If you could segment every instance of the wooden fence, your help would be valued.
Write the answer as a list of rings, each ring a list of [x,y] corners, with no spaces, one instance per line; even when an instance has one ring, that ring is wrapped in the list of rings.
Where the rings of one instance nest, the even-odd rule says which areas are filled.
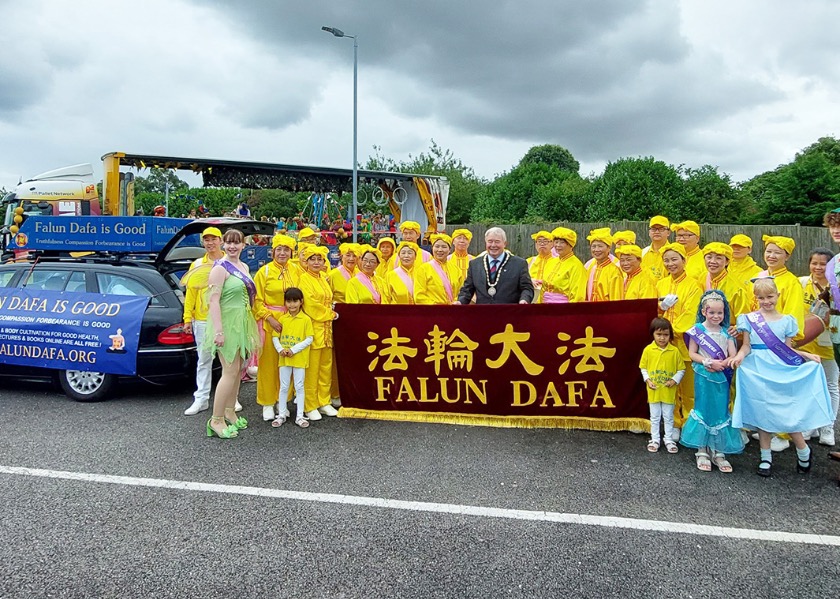
[[[788,263],[789,269],[797,275],[808,275],[808,255],[814,249],[820,247],[827,248],[836,254],[836,248],[826,228],[794,225],[701,225],[701,246],[713,241],[728,243],[732,236],[739,233],[748,235],[754,241],[752,256],[760,266],[764,266],[762,234],[787,236],[795,240],[797,246]],[[612,231],[631,230],[636,233],[638,246],[643,247],[649,244],[648,221],[624,221],[577,223],[566,222],[539,224],[499,225],[507,234],[507,247],[517,256],[528,257],[535,254],[534,243],[530,235],[541,230],[551,231],[559,225],[576,231],[579,238],[574,252],[584,262],[590,258],[586,237],[592,229],[603,227],[610,227]],[[493,225],[471,224],[446,226],[446,231],[451,234],[454,229],[461,228],[469,229],[474,235],[470,247],[470,253],[477,254],[484,250],[484,232]],[[675,240],[672,233],[671,241]]]

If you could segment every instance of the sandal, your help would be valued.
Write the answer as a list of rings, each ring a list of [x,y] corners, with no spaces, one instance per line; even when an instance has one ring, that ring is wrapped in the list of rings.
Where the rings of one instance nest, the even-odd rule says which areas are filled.
[[[301,417],[296,419],[295,424],[301,428],[306,428],[310,426],[309,420],[305,418]]]
[[[730,473],[734,470],[731,465],[726,458],[725,454],[719,452],[715,452],[712,461],[715,466],[723,473]]]
[[[273,421],[272,419],[271,426],[274,428],[279,428],[286,421],[285,416],[279,415],[281,416],[277,416]]]
[[[710,457],[708,453],[702,451],[698,451],[695,455],[696,459],[696,463],[698,470],[705,472],[710,472],[712,469],[712,463]]]
[[[676,454],[678,451],[678,447],[676,443],[670,442],[666,442],[665,445],[668,453],[672,454]]]
[[[647,446],[647,450],[652,453],[658,452],[658,451],[660,447],[660,443],[652,440],[648,442]]]
[[[772,462],[766,460],[762,460],[759,464],[757,470],[757,474],[763,477],[770,477],[772,468]],[[765,468],[761,467],[765,464],[768,466]]]

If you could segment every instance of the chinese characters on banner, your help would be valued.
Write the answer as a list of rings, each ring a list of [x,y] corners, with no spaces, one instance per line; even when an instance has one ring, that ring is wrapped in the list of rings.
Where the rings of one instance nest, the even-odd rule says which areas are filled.
[[[341,317],[334,323],[336,355],[342,405],[340,416],[501,426],[586,428],[597,430],[646,430],[649,424],[646,391],[637,366],[643,349],[650,341],[648,325],[656,315],[656,300],[554,305],[448,306],[379,306],[342,304],[336,307]]]

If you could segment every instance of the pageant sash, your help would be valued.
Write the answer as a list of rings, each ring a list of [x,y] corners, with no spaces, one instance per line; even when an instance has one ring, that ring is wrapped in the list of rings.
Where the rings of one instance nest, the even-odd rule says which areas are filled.
[[[452,287],[451,282],[448,276],[444,271],[441,265],[437,260],[433,260],[431,263],[438,275],[441,280],[450,303],[453,301],[453,291]]]
[[[746,317],[752,328],[768,348],[784,362],[789,365],[798,366],[805,362],[803,358],[789,347],[775,335],[762,315],[758,312],[747,313]]]
[[[376,304],[381,304],[381,295],[376,289],[371,280],[365,273],[359,271],[356,275],[356,277],[365,287],[369,291],[370,291]]]
[[[405,271],[400,265],[395,271],[403,283],[406,287],[409,293],[409,297],[412,298],[412,302],[413,304],[414,290],[414,281],[410,274]]]
[[[826,276],[828,280],[832,299],[834,303],[834,310],[840,310],[840,286],[838,286],[838,281],[836,271],[837,256],[834,256],[827,265],[826,270]]]
[[[345,268],[343,264],[338,267],[338,269],[345,281],[349,281],[352,277],[353,275]]]
[[[239,279],[245,285],[249,298],[250,307],[253,307],[256,293],[256,287],[251,277],[242,272],[226,259],[221,259],[216,261],[215,265],[220,265],[231,275]]]
[[[694,340],[698,347],[703,350],[714,360],[725,360],[727,356],[725,351],[717,343],[711,336],[707,335],[705,330],[701,327],[695,326],[689,329],[684,335],[687,347],[689,344],[687,339]],[[733,372],[731,368],[725,368],[723,372],[729,382],[732,380]]]

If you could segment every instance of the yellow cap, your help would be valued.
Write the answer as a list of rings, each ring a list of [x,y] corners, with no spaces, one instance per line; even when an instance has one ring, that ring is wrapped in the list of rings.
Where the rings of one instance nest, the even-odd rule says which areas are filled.
[[[720,242],[711,242],[706,245],[703,249],[703,253],[704,257],[706,254],[713,253],[721,255],[724,255],[727,259],[731,260],[733,256],[732,248],[728,245]]]
[[[385,236],[385,237],[380,238],[380,239],[377,244],[377,248],[381,248],[382,245],[388,243],[386,244],[390,244],[395,248],[395,250],[397,245],[395,240],[393,238]]]
[[[326,260],[328,256],[328,252],[327,248],[322,246],[318,246],[314,244],[306,244],[303,255],[303,260],[308,260],[311,256],[316,255],[320,255]]]
[[[680,243],[676,242],[672,242],[665,245],[660,249],[660,254],[664,255],[665,251],[673,251],[677,253],[683,257],[683,259],[686,259],[686,251],[684,245]]]
[[[373,253],[377,258],[380,263],[382,262],[382,256],[381,251],[375,248],[368,244],[363,244],[359,246],[359,253],[358,255],[360,260],[367,253]]]
[[[294,251],[296,243],[294,239],[289,236],[281,234],[273,235],[272,242],[272,249],[276,248],[280,246],[287,247],[291,250]]]
[[[399,229],[401,232],[407,230],[415,230],[419,234],[423,234],[420,226],[418,222],[412,221],[405,221],[399,225]]]
[[[735,234],[731,239],[729,243],[730,246],[735,245],[752,249],[753,243],[752,239],[748,236],[744,234]]]
[[[531,238],[536,241],[538,238],[542,237],[551,241],[553,241],[554,237],[552,233],[542,230],[531,235]]]
[[[415,256],[420,254],[420,248],[416,243],[412,242],[402,241],[399,245],[397,249],[397,254],[404,248],[408,248],[414,251]]]
[[[433,246],[435,242],[440,241],[444,241],[447,245],[452,246],[452,238],[448,235],[444,233],[435,233],[430,236],[430,242]]]
[[[766,246],[767,244],[772,243],[784,250],[788,255],[792,254],[795,247],[795,242],[792,238],[780,236],[763,235],[762,240]]]
[[[675,232],[681,230],[681,229],[686,230],[694,234],[699,237],[700,235],[700,227],[696,222],[692,221],[684,221],[684,222],[673,224],[671,226],[671,230]]]
[[[471,231],[467,229],[459,228],[461,229],[455,229],[452,233],[452,238],[453,240],[460,235],[464,235],[469,242],[471,242],[473,235]]]
[[[609,227],[593,229],[587,237],[587,239],[590,243],[596,241],[604,242],[607,246],[612,245],[612,239],[610,229]]]
[[[641,259],[642,255],[641,249],[637,245],[628,243],[624,245],[616,247],[615,251],[615,255],[619,257],[623,255],[631,255]]]
[[[560,239],[566,240],[573,248],[576,244],[577,238],[577,233],[573,230],[568,228],[562,227],[557,227],[552,231],[552,235],[555,240]]]
[[[306,227],[298,232],[298,239],[305,239],[309,237],[316,236],[317,234],[314,230],[308,227]]]
[[[340,255],[344,255],[348,253],[353,253],[358,257],[360,254],[360,248],[359,244],[355,243],[344,243],[339,246]]]
[[[636,235],[633,231],[627,230],[625,231],[619,231],[613,234],[612,238],[614,243],[623,242],[627,244],[636,244]]]
[[[670,223],[667,217],[660,215],[658,215],[651,218],[649,225],[651,227],[655,226],[659,226],[667,228],[670,228]]]
[[[217,237],[221,239],[222,238],[222,234],[219,228],[215,227],[206,227],[202,233],[202,238],[206,236],[213,236]]]

